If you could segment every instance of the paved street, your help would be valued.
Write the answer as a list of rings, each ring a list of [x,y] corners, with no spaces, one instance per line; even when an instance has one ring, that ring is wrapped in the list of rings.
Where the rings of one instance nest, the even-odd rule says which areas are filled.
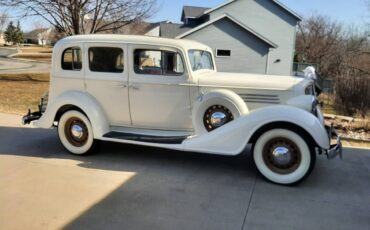
[[[0,57],[0,74],[9,73],[39,73],[50,72],[51,66],[51,64],[42,62],[24,60],[9,58]]]
[[[16,48],[12,48],[0,47],[0,57],[6,57],[10,55],[15,54],[17,53],[17,49]]]
[[[343,161],[337,159],[329,161],[323,157],[319,157],[315,168],[308,180],[298,186],[292,187],[278,186],[265,181],[259,176],[248,151],[237,157],[224,157],[181,152],[119,144],[106,143],[102,144],[98,153],[85,157],[76,157],[67,153],[60,144],[55,130],[45,130],[20,126],[20,116],[0,114],[0,229],[194,229],[238,229],[370,229],[370,150],[345,149]]]

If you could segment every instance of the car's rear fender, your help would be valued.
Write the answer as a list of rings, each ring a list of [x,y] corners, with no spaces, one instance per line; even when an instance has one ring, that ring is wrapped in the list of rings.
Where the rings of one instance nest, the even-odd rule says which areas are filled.
[[[304,110],[289,106],[280,105],[278,106],[274,106],[262,108],[251,112],[209,133],[204,134],[188,139],[184,141],[184,149],[188,151],[195,151],[207,153],[211,153],[225,155],[236,155],[243,151],[252,138],[257,132],[270,124],[290,124],[294,127],[307,132],[301,135],[308,134],[309,138],[313,140],[315,145],[324,149],[329,149],[329,140],[327,132],[325,128],[315,116]]]
[[[82,92],[76,91],[67,91],[50,101],[49,102],[46,110],[40,119],[34,122],[34,125],[41,128],[52,128],[53,124],[57,117],[58,112],[62,108],[67,106],[71,106],[71,108],[75,108],[86,114],[91,123],[93,128],[94,138],[98,138],[102,137],[105,133],[109,132],[109,124],[107,118],[104,111],[96,100],[90,94]]]

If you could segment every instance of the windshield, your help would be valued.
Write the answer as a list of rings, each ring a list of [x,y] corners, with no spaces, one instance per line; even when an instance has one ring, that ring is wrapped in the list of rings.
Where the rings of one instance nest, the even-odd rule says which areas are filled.
[[[193,71],[201,70],[203,69],[214,70],[213,62],[211,53],[203,50],[189,50],[188,52],[191,65]]]

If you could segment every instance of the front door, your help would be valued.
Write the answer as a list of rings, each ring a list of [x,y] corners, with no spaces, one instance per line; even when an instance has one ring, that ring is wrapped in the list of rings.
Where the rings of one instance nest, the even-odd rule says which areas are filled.
[[[84,45],[85,53],[85,63],[88,63],[88,68],[85,68],[85,85],[87,92],[93,95],[105,112],[112,126],[131,126],[131,122],[129,110],[128,91],[128,80],[127,55],[127,45],[123,44],[93,43],[87,43]]]
[[[178,50],[170,48],[159,48],[154,46],[138,45],[131,45],[129,49],[130,61],[129,90],[130,108],[133,127],[168,130],[175,130],[190,131],[192,127],[188,78],[183,55]]]

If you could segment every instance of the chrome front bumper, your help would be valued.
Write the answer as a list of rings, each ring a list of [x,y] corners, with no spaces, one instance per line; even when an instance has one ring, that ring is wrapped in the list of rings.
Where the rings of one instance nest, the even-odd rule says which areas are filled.
[[[331,144],[329,149],[327,150],[325,150],[325,155],[326,153],[328,159],[332,159],[339,155],[340,159],[344,158],[343,157],[343,153],[341,139],[337,132],[333,128],[333,126],[329,126],[331,127],[327,127],[330,143],[332,139],[336,139],[336,143],[335,144]]]

